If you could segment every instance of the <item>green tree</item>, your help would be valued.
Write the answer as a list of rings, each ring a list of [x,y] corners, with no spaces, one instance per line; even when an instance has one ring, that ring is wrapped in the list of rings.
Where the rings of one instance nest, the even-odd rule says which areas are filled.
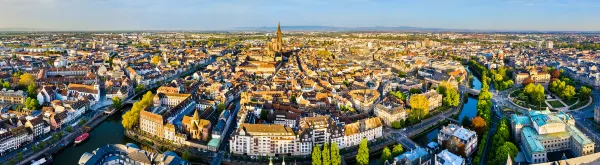
[[[6,89],[10,89],[10,83],[8,82],[4,82],[2,85],[3,88]]]
[[[190,152],[187,150],[186,149],[182,155],[182,159],[189,161],[190,157]]]
[[[459,105],[460,99],[460,95],[457,90],[458,89],[452,88],[445,90],[446,93],[443,99],[444,104],[449,106],[453,106],[455,107]]]
[[[472,121],[470,120],[468,116],[464,116],[462,119],[461,123],[463,127],[468,127],[470,126]]]
[[[404,150],[402,144],[397,144],[393,146],[392,150],[392,154],[394,157],[398,156],[404,152]]]
[[[39,101],[38,100],[34,98],[29,97],[26,99],[25,106],[26,108],[30,110],[34,110],[40,107]]]
[[[584,86],[580,88],[579,93],[580,99],[585,100],[587,100],[591,95],[591,89],[585,86]]]
[[[33,84],[29,84],[27,88],[27,93],[28,97],[30,97],[35,98],[37,95],[37,88],[35,84],[36,83],[31,83]]]
[[[563,97],[568,100],[569,100],[576,94],[575,89],[573,86],[569,85],[567,85],[564,90],[563,93]]]
[[[402,127],[400,122],[398,121],[393,121],[392,124],[392,128],[396,129],[400,129]]]
[[[331,163],[331,155],[330,150],[328,144],[329,143],[325,143],[323,147],[322,154],[322,165],[331,165],[332,161]]]
[[[392,157],[390,150],[388,147],[384,147],[383,151],[382,152],[380,160],[383,165],[385,162],[386,161],[390,161]]]
[[[356,158],[357,164],[362,165],[368,165],[369,159],[369,155],[368,142],[366,138],[363,138],[360,143],[359,146],[358,153],[356,156]]]
[[[138,84],[140,85],[137,85],[135,89],[135,93],[138,93],[144,90],[145,88],[143,84]]]
[[[218,105],[217,104],[217,109],[216,110],[218,114],[220,114],[224,111],[226,107],[225,104],[221,103]],[[262,116],[262,110],[261,112],[261,118]]]
[[[113,97],[112,100],[113,107],[116,109],[118,109],[122,107],[122,102],[121,98],[117,97]]]
[[[318,145],[316,145],[313,147],[312,156],[312,165],[322,165],[321,153],[320,148]]]
[[[73,131],[72,130],[72,126],[68,126],[67,128],[66,126],[66,131],[69,132]]]
[[[340,156],[338,144],[336,142],[332,142],[334,143],[331,143],[331,164],[334,165],[340,165],[341,163],[341,156]]]

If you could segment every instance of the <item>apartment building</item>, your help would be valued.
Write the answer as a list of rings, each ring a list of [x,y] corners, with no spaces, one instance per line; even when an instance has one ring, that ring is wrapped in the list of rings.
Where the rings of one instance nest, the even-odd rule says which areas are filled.
[[[16,91],[12,90],[8,90],[5,88],[1,90],[0,91],[0,103],[9,103],[20,104],[24,104],[26,99],[25,94],[25,92],[21,90]]]

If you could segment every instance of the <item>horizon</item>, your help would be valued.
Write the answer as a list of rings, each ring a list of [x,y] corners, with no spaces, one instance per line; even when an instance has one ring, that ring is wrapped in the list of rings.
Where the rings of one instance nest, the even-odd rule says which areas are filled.
[[[205,1],[182,0],[173,2],[155,0],[107,0],[99,1],[83,0],[79,1],[69,0],[4,0],[0,4],[8,7],[0,12],[5,17],[0,29],[32,29],[42,31],[229,31],[244,27],[275,27],[279,21],[284,27],[303,26],[319,26],[349,28],[374,27],[404,27],[454,29],[488,31],[600,31],[600,23],[592,21],[596,15],[600,15],[600,2],[589,0],[574,1],[558,0],[517,0],[486,2],[470,0],[450,1],[435,0],[420,2],[377,0],[334,0],[322,2],[315,0],[283,0],[279,1],[261,0],[250,2],[241,0]]]

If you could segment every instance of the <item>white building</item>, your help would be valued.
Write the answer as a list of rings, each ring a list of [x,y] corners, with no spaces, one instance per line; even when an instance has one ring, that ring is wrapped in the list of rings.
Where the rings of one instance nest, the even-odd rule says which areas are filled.
[[[380,117],[375,117],[373,118],[365,119],[349,124],[344,125],[344,146],[339,148],[343,148],[352,146],[359,145],[361,140],[365,138],[369,141],[371,141],[381,137],[383,134],[382,123]]]
[[[438,142],[439,144],[443,144],[447,143],[452,146],[461,146],[458,144],[460,144],[464,145],[464,149],[465,153],[457,153],[455,154],[460,155],[465,154],[464,157],[469,157],[477,147],[477,135],[475,132],[457,125],[455,124],[450,124],[447,126],[443,126],[440,130],[438,136]]]
[[[435,159],[435,165],[463,165],[465,164],[465,160],[461,157],[452,153],[447,150],[443,150],[443,151],[436,155]]]

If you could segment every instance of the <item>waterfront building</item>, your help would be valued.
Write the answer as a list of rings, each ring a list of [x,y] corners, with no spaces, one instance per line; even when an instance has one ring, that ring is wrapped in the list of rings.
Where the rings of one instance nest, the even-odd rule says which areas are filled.
[[[394,158],[394,163],[390,163],[393,165],[432,165],[433,163],[433,154],[429,153],[426,149],[420,147],[416,148],[416,149],[404,152],[404,153]]]
[[[383,125],[379,117],[375,117],[371,118],[365,119],[349,124],[344,125],[344,147],[339,147],[342,148],[359,145],[361,140],[366,138],[369,142],[379,138],[383,135]]]
[[[440,94],[435,90],[431,90],[427,92],[422,94],[416,94],[419,95],[423,95],[428,99],[429,107],[429,111],[431,111],[438,107],[442,106],[442,95]],[[409,98],[407,98],[407,102],[408,102],[410,106],[410,103]]]
[[[465,159],[448,151],[449,150],[443,150],[443,151],[437,154],[435,160],[435,165],[464,165],[465,163]]]
[[[269,156],[292,155],[295,151],[296,136],[292,129],[292,128],[277,124],[246,124],[244,123],[233,133],[230,142],[230,151],[235,154],[242,154],[260,156]]]
[[[148,165],[188,165],[189,163],[183,159],[173,152],[169,151],[162,154],[142,150],[134,144],[129,143],[125,145],[119,144],[113,144],[105,145],[97,149],[90,153],[86,152],[81,156],[78,162],[79,165],[86,165],[109,164],[128,164],[135,165],[133,164]]]
[[[463,157],[469,157],[477,147],[477,134],[473,131],[462,127],[455,124],[450,124],[447,126],[443,126],[440,130],[438,134],[438,143],[450,151],[454,153]]]
[[[300,119],[300,130],[297,134],[301,137],[306,136],[310,139],[304,139],[304,141],[308,141],[313,144],[311,146],[315,145],[322,145],[325,143],[329,143],[336,142],[340,146],[344,146],[343,135],[344,137],[344,129],[336,124],[330,116],[318,116],[316,117],[305,117]]]
[[[571,115],[563,112],[552,113],[547,109],[543,111],[530,111],[526,116],[513,114],[511,117],[511,125],[514,137],[520,144],[527,162],[532,163],[543,163],[548,161],[547,152],[565,151],[565,150],[569,151],[576,157],[587,155],[594,153],[594,142],[579,130],[575,126],[575,120]]]

